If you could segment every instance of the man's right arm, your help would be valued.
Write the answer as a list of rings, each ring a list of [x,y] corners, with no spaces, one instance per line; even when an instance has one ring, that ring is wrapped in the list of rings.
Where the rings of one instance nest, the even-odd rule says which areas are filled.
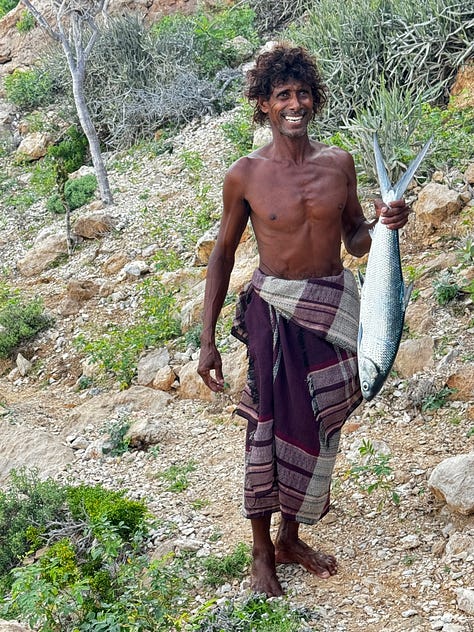
[[[247,203],[244,198],[244,174],[246,159],[242,159],[231,167],[225,178],[223,188],[223,211],[216,243],[210,257],[207,270],[203,318],[203,330],[201,336],[201,348],[198,369],[199,374],[207,386],[214,392],[222,391],[224,387],[224,380],[222,370],[222,360],[215,343],[215,330],[217,321],[226,296],[235,259],[235,253],[248,220],[249,215]]]

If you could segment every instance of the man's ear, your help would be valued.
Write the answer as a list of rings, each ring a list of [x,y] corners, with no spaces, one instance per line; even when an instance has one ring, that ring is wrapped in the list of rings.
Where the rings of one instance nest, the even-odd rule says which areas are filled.
[[[258,106],[261,112],[266,113],[264,114],[268,113],[269,109],[269,105],[268,100],[264,99],[263,97],[259,97],[258,100]]]

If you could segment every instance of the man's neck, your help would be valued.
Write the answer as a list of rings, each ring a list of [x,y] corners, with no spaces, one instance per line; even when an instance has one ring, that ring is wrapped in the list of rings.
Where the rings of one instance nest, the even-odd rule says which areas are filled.
[[[299,137],[290,137],[274,131],[273,135],[272,150],[271,148],[272,155],[275,160],[289,161],[295,164],[303,164],[305,161],[313,151],[310,139],[307,135]]]

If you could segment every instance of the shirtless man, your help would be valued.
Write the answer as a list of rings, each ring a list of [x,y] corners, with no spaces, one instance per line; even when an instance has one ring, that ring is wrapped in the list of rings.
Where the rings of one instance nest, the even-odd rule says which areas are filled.
[[[392,202],[389,209],[380,202],[376,204],[377,220],[366,220],[357,195],[356,173],[351,155],[340,148],[327,146],[308,137],[308,124],[326,103],[326,92],[315,62],[304,49],[281,44],[261,55],[248,75],[247,97],[255,104],[254,119],[257,123],[269,122],[274,140],[234,163],[226,175],[223,188],[223,212],[217,241],[208,264],[200,356],[198,372],[208,387],[216,393],[224,389],[221,357],[215,345],[215,328],[227,291],[237,245],[250,218],[259,251],[259,278],[294,283],[309,279],[320,281],[338,279],[344,273],[340,253],[342,241],[350,254],[360,257],[369,251],[371,240],[368,230],[379,220],[392,229],[399,229],[406,224],[410,210],[403,201]],[[316,506],[318,499],[324,496],[318,511],[306,513],[299,506],[293,511],[294,500],[306,493],[299,494],[299,482],[282,485],[282,479],[294,481],[295,472],[299,472],[298,460],[280,474],[278,469],[296,445],[301,459],[314,458],[315,481],[324,459],[318,457],[323,442],[316,427],[314,445],[308,439],[308,449],[296,440],[290,449],[286,443],[285,421],[292,409],[306,394],[294,398],[280,426],[272,426],[272,459],[279,462],[271,466],[277,473],[267,493],[276,495],[280,509],[250,491],[244,514],[251,520],[253,538],[251,584],[254,591],[276,597],[283,592],[275,570],[278,563],[297,563],[322,578],[328,578],[338,571],[335,557],[311,548],[299,538],[299,522],[314,524],[329,509],[329,483],[333,462],[329,469],[327,491],[311,496],[308,506]],[[266,380],[259,375],[252,394],[256,410],[254,424],[246,439],[248,452],[258,427],[266,425],[272,415],[262,412],[263,393],[254,394]],[[358,382],[356,374],[352,382],[353,396],[337,424],[338,430],[359,402]],[[281,520],[274,544],[270,534],[271,513],[281,510]],[[277,418],[279,408],[286,408],[287,401],[279,404],[273,398],[270,408]],[[249,345],[249,357],[260,371],[259,350],[252,352]],[[273,313],[278,322],[277,327],[287,327],[285,319],[277,316],[278,309]],[[291,361],[301,350],[290,343]],[[355,354],[352,344],[345,361],[353,361]],[[282,458],[274,444],[282,445],[287,450]],[[239,414],[251,419],[242,405]],[[338,442],[330,450],[334,461]],[[311,346],[311,340],[304,342],[301,348]],[[281,385],[275,388],[275,398],[281,390]],[[253,443],[264,446],[265,439]],[[255,293],[249,305],[256,304]],[[255,471],[265,469],[257,463]],[[306,443],[307,428],[302,436]],[[313,476],[311,464],[308,477]],[[323,342],[333,352],[335,348]],[[260,335],[257,327],[254,338]]]

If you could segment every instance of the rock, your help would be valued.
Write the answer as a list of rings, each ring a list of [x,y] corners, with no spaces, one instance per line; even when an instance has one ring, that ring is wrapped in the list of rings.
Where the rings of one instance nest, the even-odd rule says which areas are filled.
[[[128,258],[125,254],[121,253],[115,253],[108,258],[104,263],[102,267],[104,274],[109,275],[113,275],[119,272],[128,262]]]
[[[245,37],[241,36],[236,36],[227,42],[226,48],[231,50],[233,54],[233,65],[238,66],[252,58],[253,52],[253,46]]]
[[[30,372],[32,367],[32,363],[28,360],[20,353],[17,356],[16,360],[16,364],[19,372],[22,377],[26,376]]]
[[[451,88],[451,101],[456,108],[474,107],[474,62],[469,61],[459,69],[454,83]]]
[[[66,235],[65,232],[46,236],[43,240],[36,241],[32,249],[30,249],[24,257],[17,262],[17,268],[25,277],[31,277],[39,274],[51,266],[61,257],[67,254],[68,250]]]
[[[179,381],[180,385],[178,391],[179,398],[190,399],[197,399],[205,401],[211,401],[215,398],[215,394],[206,386],[197,372],[198,360],[192,360],[179,369]]]
[[[3,422],[0,425],[0,453],[2,457],[0,461],[0,482],[5,482],[12,469],[18,470],[24,467],[29,468],[37,468],[40,478],[44,479],[55,474],[74,458],[74,452],[70,447],[64,446],[60,438],[50,432],[37,428],[33,428],[29,425],[15,425]]]
[[[431,182],[421,190],[416,201],[413,206],[416,216],[416,225],[421,234],[428,235],[436,231],[443,226],[449,216],[460,211],[462,204],[458,192],[450,189],[446,186],[437,183]]]
[[[105,234],[110,232],[114,227],[114,220],[112,216],[100,212],[98,213],[93,213],[78,218],[74,226],[73,230],[76,235],[88,239],[95,239],[101,237]]]
[[[405,378],[413,376],[414,374],[432,367],[434,363],[434,339],[430,336],[423,336],[425,337],[414,339],[410,339],[403,341],[400,345],[394,364],[394,369],[400,376]]]
[[[136,449],[145,450],[149,447],[160,443],[167,434],[162,422],[158,419],[141,418],[133,422],[126,434],[124,439],[128,440],[131,448]]]
[[[208,263],[210,255],[214,247],[216,240],[219,227],[219,224],[216,224],[205,233],[198,241],[195,248],[195,253],[193,263],[194,266],[206,266]]]
[[[456,371],[449,376],[446,383],[448,387],[454,390],[450,398],[456,400],[470,402],[474,397],[474,365],[465,363],[460,366]]]
[[[474,615],[474,590],[466,588],[456,588],[455,591],[457,598],[457,604],[459,609],[471,615]]]
[[[169,366],[165,366],[165,367],[158,369],[152,383],[152,388],[160,390],[167,391],[171,390],[172,386],[176,380],[176,374],[173,369]]]
[[[158,371],[168,366],[170,356],[167,348],[165,346],[164,348],[156,349],[148,352],[139,359],[137,369],[138,376],[137,377],[137,383],[142,386],[148,386],[152,384]]]
[[[136,260],[125,264],[125,265],[117,277],[121,280],[128,278],[129,279],[136,280],[150,272],[150,267],[145,261],[141,260]]]
[[[125,410],[130,412],[139,411],[143,411],[151,413],[162,413],[167,404],[172,400],[171,395],[164,392],[141,386],[134,386],[124,391],[117,393],[109,393],[91,398],[90,400],[75,408],[71,417],[71,425],[76,432],[81,428],[90,424],[95,427],[99,427],[118,410]]]
[[[464,533],[455,532],[450,536],[445,548],[445,561],[448,563],[455,559],[468,560],[474,563],[474,532]]]
[[[0,632],[32,632],[32,629],[25,625],[13,620],[9,621],[1,619],[0,622]]]
[[[31,161],[37,160],[45,156],[48,148],[52,144],[53,140],[52,135],[42,132],[34,132],[27,135],[21,142],[16,151],[17,157],[22,160]]]
[[[72,279],[67,283],[67,294],[70,299],[82,303],[90,299],[99,293],[99,286],[95,282],[86,279],[82,280]]]
[[[440,499],[445,501],[449,508],[454,511],[466,515],[474,513],[474,452],[457,456],[446,459],[437,465],[429,478],[428,485],[435,496]]]
[[[464,176],[465,180],[470,184],[474,184],[474,163],[471,163],[466,170]]]

